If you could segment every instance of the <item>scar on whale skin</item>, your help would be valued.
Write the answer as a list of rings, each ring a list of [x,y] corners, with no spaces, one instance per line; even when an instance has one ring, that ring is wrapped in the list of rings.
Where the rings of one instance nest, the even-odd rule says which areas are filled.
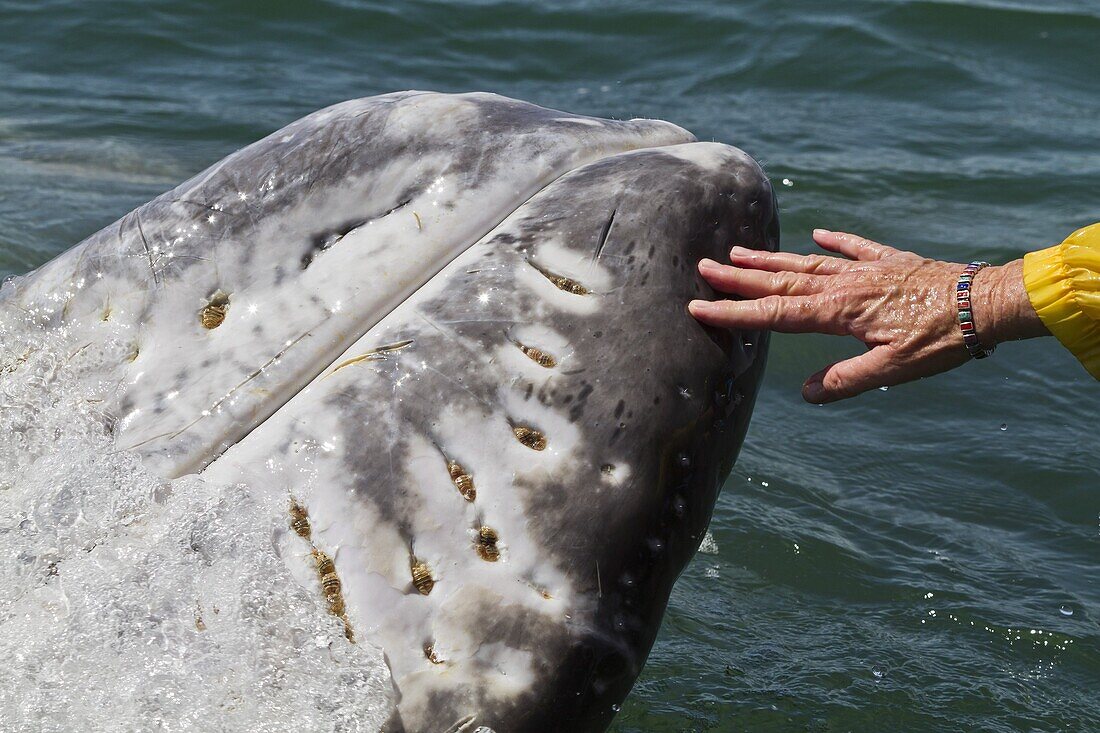
[[[597,246],[593,259],[599,259],[605,246],[617,213],[617,207],[612,211],[608,220],[605,224],[598,239]]]
[[[309,268],[318,256],[332,247],[354,231],[373,222],[384,218],[403,208],[412,202],[411,198],[403,201],[387,211],[362,219],[353,219],[340,226],[322,232],[313,237],[310,248],[301,258],[300,266],[303,271]]]
[[[407,347],[415,342],[411,339],[380,346],[370,350],[365,353],[347,360],[337,365],[333,369],[327,376],[331,376],[341,369],[361,362],[378,360],[384,358],[387,354],[398,351]]]

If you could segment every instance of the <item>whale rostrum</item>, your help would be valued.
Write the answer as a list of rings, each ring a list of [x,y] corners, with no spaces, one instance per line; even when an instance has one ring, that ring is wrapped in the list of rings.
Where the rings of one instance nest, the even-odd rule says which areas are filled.
[[[285,497],[287,527],[317,599],[343,622],[347,644],[367,638],[384,650],[398,699],[388,731],[604,731],[641,670],[660,623],[672,585],[702,539],[719,490],[744,437],[765,360],[767,335],[704,329],[685,311],[688,299],[712,295],[695,271],[699,258],[722,259],[731,244],[775,250],[779,242],[773,191],[759,165],[737,148],[705,142],[664,121],[604,121],[550,110],[493,95],[408,92],[347,102],[310,115],[220,162],[0,291],[0,309],[17,308],[45,324],[77,324],[90,340],[108,325],[125,324],[133,341],[116,362],[102,364],[103,404],[115,442],[165,478],[194,473]]]

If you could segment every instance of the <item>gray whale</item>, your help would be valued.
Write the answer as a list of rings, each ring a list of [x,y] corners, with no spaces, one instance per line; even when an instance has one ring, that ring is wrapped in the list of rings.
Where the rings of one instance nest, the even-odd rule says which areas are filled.
[[[710,294],[694,270],[700,257],[722,258],[731,243],[773,250],[778,244],[778,216],[768,179],[749,155],[658,121],[614,121],[575,116],[488,94],[450,95],[410,92],[347,102],[306,117],[229,157],[0,291],[0,310],[33,315],[40,325],[76,327],[92,341],[109,326],[132,335],[101,368],[96,388],[115,441],[165,478],[194,473],[285,497],[298,577],[343,624],[347,643],[368,638],[384,650],[399,700],[390,731],[598,731],[606,728],[645,662],[674,582],[702,539],[716,496],[743,440],[765,360],[767,334],[711,332],[690,319],[684,303]]]

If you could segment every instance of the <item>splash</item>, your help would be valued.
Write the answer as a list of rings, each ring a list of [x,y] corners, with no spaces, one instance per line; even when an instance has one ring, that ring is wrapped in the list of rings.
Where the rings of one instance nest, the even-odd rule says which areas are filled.
[[[125,330],[84,341],[66,328],[41,328],[32,315],[0,317],[0,536],[0,684],[0,720],[18,730],[273,730],[377,731],[392,711],[392,684],[380,651],[364,641],[349,643],[340,620],[328,613],[319,594],[297,582],[292,568],[309,562],[309,546],[289,528],[285,502],[255,495],[242,485],[220,485],[192,475],[168,482],[149,474],[134,455],[116,450],[112,437],[114,418],[101,410],[115,385],[95,382],[96,364],[126,357],[131,343]]]

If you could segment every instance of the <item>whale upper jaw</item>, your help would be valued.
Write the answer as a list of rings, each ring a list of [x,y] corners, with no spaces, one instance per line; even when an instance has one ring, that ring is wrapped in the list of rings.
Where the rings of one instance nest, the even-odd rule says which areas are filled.
[[[700,257],[722,259],[730,243],[774,249],[779,239],[771,186],[756,162],[734,147],[698,142],[679,127],[655,121],[614,122],[570,115],[491,95],[405,93],[343,103],[293,123],[132,213],[0,294],[0,306],[34,311],[46,322],[77,326],[91,338],[110,327],[133,336],[99,378],[117,441],[166,477],[194,471],[286,497],[288,560],[354,639],[371,638],[383,647],[401,697],[392,730],[603,730],[640,670],[656,633],[672,584],[702,538],[718,491],[744,436],[765,358],[766,335],[709,331],[687,316],[686,300],[711,295],[694,270]]]
[[[692,135],[669,123],[645,120],[611,121],[572,115],[489,94],[448,95],[423,92],[403,92],[341,103],[308,116],[233,154],[99,232],[0,294],[0,304],[40,313],[48,323],[85,322],[87,329],[129,328],[134,334],[127,353],[110,375],[122,386],[112,397],[119,446],[141,452],[149,466],[165,477],[199,471],[268,417],[381,318],[542,187],[575,167],[620,151],[692,141]]]

